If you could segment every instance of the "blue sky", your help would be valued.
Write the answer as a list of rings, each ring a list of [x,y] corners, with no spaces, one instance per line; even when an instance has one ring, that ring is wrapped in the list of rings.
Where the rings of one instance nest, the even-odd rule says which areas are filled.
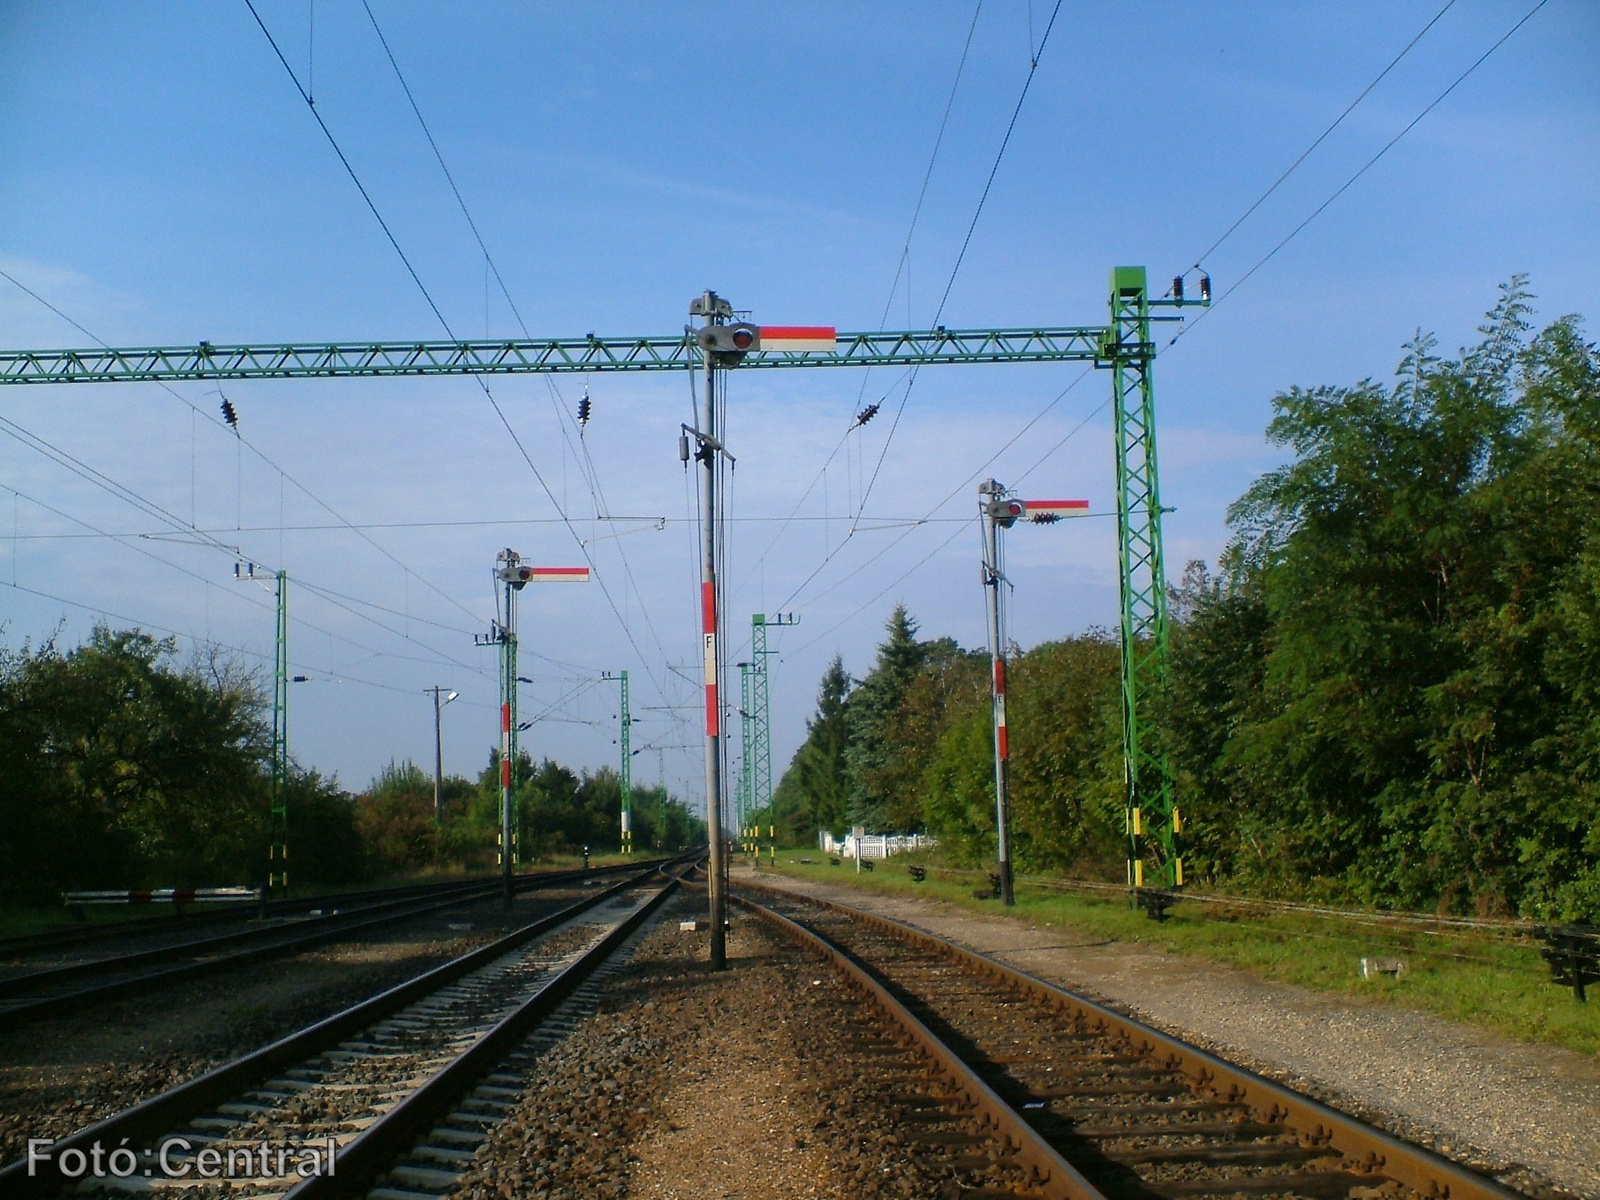
[[[230,647],[248,663],[271,651],[267,594],[232,582],[232,548],[291,573],[293,689],[290,739],[295,757],[358,787],[389,759],[431,755],[430,684],[461,690],[444,723],[447,770],[479,770],[495,737],[493,660],[471,642],[493,614],[488,568],[503,545],[546,563],[583,562],[582,538],[612,598],[595,586],[524,593],[525,715],[547,711],[527,744],[580,767],[613,760],[615,694],[598,671],[630,669],[642,745],[662,747],[673,790],[697,794],[695,558],[675,435],[690,406],[681,378],[596,374],[587,383],[597,413],[579,441],[567,417],[585,382],[520,376],[491,386],[572,525],[568,529],[472,380],[237,383],[224,389],[240,410],[244,444],[213,422],[219,398],[208,385],[5,389],[0,406],[0,614],[6,642],[82,636],[100,613]],[[688,298],[711,286],[762,322],[904,327],[931,323],[1052,7],[1043,0],[984,2],[898,286],[890,290],[974,11],[970,4],[722,6],[371,3],[525,324],[535,334],[665,334],[682,327]],[[120,345],[440,336],[441,330],[243,3],[13,3],[0,16],[0,266],[103,340]],[[1542,317],[1600,311],[1600,5],[1551,0],[1380,160],[1157,362],[1169,561],[1214,557],[1226,540],[1225,506],[1276,459],[1260,435],[1281,388],[1387,376],[1416,327],[1460,347],[1510,275],[1527,272]],[[1428,3],[1063,6],[940,320],[948,326],[1101,323],[1110,267],[1143,262],[1161,282],[1194,262],[1441,9]],[[916,382],[855,536],[841,543],[889,432],[884,419],[840,440],[860,403],[905,395],[884,372],[735,373],[730,384],[728,443],[736,454],[728,576],[730,623],[782,606],[802,616],[777,642],[773,719],[778,770],[801,739],[821,672],[835,650],[861,674],[894,601],[906,602],[926,633],[982,644],[973,473],[1112,509],[1108,379],[1066,365],[928,370]],[[518,331],[358,0],[256,0],[259,12],[452,327],[461,335]],[[1205,261],[1224,294],[1527,12],[1528,4],[1458,0],[1303,165]],[[1114,528],[1105,516],[1012,535],[1013,635],[1025,645],[1115,621]],[[0,278],[0,342],[13,348],[82,345],[85,335]],[[167,514],[156,517],[46,457],[17,430],[49,443]],[[643,753],[635,772],[653,781],[657,755]],[[984,464],[1067,388],[1026,435]]]

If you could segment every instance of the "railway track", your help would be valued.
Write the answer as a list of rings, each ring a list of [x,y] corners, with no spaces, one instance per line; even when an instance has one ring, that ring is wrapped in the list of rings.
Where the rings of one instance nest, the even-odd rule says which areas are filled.
[[[902,1077],[894,1101],[923,1145],[1000,1145],[999,1160],[1013,1165],[1017,1181],[1005,1188],[974,1189],[969,1195],[1020,1195],[1092,1200],[1199,1200],[1216,1197],[1304,1197],[1308,1200],[1516,1200],[1519,1194],[1431,1153],[1076,995],[898,922],[770,888],[740,883],[734,899],[774,928],[809,944],[869,991],[896,1030],[897,1042],[930,1058],[936,1067],[925,1083]]]
[[[0,978],[0,1031],[168,984],[300,952],[417,917],[496,897],[502,885],[498,880],[430,887],[356,908],[255,925],[250,928],[162,944],[145,949],[42,968]],[[546,872],[519,877],[517,889],[526,892],[600,879],[639,867],[609,867],[583,871]]]
[[[374,1200],[436,1194],[453,1180],[521,1085],[521,1072],[538,1052],[538,1026],[554,1017],[558,1037],[562,1005],[574,1003],[678,885],[675,877],[642,871],[482,948],[52,1144],[48,1161],[14,1163],[0,1171],[0,1193],[9,1197],[48,1196],[82,1183],[95,1148],[137,1147],[122,1176],[95,1180],[109,1187],[140,1188],[149,1180],[177,1174],[192,1185],[209,1169],[226,1175],[229,1196],[292,1194],[296,1199],[364,1193],[382,1177]],[[304,1154],[335,1149],[334,1170],[301,1179],[294,1168]],[[281,1145],[293,1139],[286,1166],[259,1147]]]
[[[260,920],[264,911],[267,919],[290,919],[336,908],[347,911],[394,901],[441,895],[458,888],[490,885],[500,879],[499,875],[327,893],[286,899],[228,903],[211,906],[170,906],[169,912],[65,926],[33,933],[0,938],[0,963],[72,951],[77,948],[106,942],[183,939],[216,927]],[[596,875],[628,871],[657,862],[643,859],[639,863],[590,869]],[[579,877],[585,873],[577,868],[532,873],[531,878]]]

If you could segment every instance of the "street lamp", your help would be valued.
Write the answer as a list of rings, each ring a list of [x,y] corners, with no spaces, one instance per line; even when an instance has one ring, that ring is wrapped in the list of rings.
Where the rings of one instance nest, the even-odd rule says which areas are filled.
[[[442,730],[441,715],[443,707],[458,698],[459,692],[438,686],[423,690],[433,696],[435,715],[436,750],[435,761],[434,798],[434,816],[437,823],[441,816],[442,764]]]

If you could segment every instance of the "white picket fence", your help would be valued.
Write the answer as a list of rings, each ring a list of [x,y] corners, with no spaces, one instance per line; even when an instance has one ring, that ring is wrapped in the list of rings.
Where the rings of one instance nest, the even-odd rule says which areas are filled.
[[[864,860],[883,859],[897,853],[935,846],[935,838],[922,834],[883,834],[879,835],[863,834],[858,837],[853,833],[842,839],[835,839],[829,830],[821,830],[818,836],[819,849],[828,854],[839,857],[858,858]]]

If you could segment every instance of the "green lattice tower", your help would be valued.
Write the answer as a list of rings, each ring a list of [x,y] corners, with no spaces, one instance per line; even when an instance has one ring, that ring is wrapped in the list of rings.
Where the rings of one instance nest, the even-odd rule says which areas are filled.
[[[288,836],[287,803],[288,765],[287,736],[287,702],[289,681],[287,651],[287,573],[280,568],[275,574],[276,592],[276,636],[272,730],[268,892],[288,895]]]
[[[743,662],[739,664],[741,693],[741,767],[735,793],[736,823],[743,842],[748,817],[753,807],[753,756],[755,713],[753,705],[754,677],[757,668],[755,662]]]
[[[1145,268],[1120,266],[1112,271],[1106,358],[1112,372],[1118,505],[1121,670],[1129,885],[1179,887],[1183,880],[1170,765],[1154,734],[1153,705],[1167,678],[1168,636],[1167,589],[1163,549],[1152,368],[1154,353]]]
[[[749,802],[751,813],[770,809],[772,797],[772,774],[768,675],[767,620],[764,614],[753,614],[752,621],[751,692],[747,709],[752,715],[752,729],[747,753],[751,764]]]

